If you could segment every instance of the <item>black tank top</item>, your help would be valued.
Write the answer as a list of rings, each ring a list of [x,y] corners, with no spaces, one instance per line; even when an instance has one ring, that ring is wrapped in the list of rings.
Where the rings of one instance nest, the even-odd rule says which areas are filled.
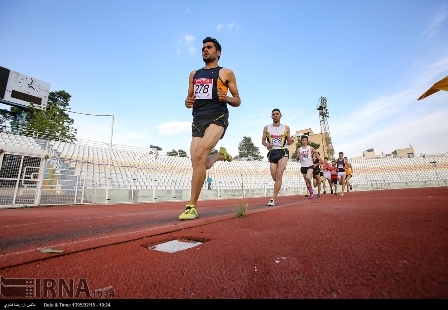
[[[345,164],[343,159],[337,159],[337,164],[338,172],[345,172]]]
[[[200,116],[218,116],[225,113],[228,113],[227,103],[219,101],[217,92],[219,88],[227,92],[228,87],[219,77],[219,72],[222,67],[215,67],[217,68],[208,69],[202,68],[196,71],[193,78],[194,90],[194,94],[196,95],[196,99],[192,113],[193,117]]]

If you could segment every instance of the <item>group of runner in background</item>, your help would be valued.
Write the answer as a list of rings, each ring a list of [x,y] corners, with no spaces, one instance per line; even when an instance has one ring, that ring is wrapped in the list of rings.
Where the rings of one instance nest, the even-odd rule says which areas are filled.
[[[302,171],[303,177],[307,186],[307,194],[304,196],[310,199],[314,198],[314,187],[317,187],[317,198],[320,198],[323,189],[323,194],[327,194],[327,182],[330,187],[331,194],[338,195],[338,185],[341,186],[339,193],[340,196],[344,196],[345,191],[349,192],[354,189],[350,183],[352,176],[353,170],[352,166],[349,162],[347,157],[344,157],[344,152],[339,152],[337,159],[330,162],[327,156],[322,159],[319,152],[311,148],[310,154],[312,158],[310,161],[311,165],[309,167],[306,163],[302,163]],[[308,137],[302,135],[302,145],[298,152],[297,159],[302,161],[305,153],[304,150],[309,149],[308,143]],[[312,176],[307,170],[312,167]]]
[[[321,175],[323,175],[322,181],[324,189],[324,195],[326,192],[326,181],[328,181],[330,188],[331,194],[337,195],[338,191],[338,185],[341,185],[340,196],[344,196],[344,190],[348,193],[352,190],[352,185],[350,184],[350,180],[353,171],[352,166],[341,151],[337,160],[332,160],[330,164],[327,157],[325,157],[323,162],[320,166]]]

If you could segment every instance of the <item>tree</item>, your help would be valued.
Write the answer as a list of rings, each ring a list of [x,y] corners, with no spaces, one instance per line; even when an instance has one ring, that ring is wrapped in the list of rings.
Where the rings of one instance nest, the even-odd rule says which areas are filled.
[[[335,154],[334,148],[331,142],[329,135],[325,135],[326,149],[326,153],[328,154],[328,158],[333,159],[334,157],[334,152]]]
[[[184,150],[180,149],[177,151],[173,149],[172,151],[167,152],[167,156],[175,156],[184,157],[188,157],[187,153]]]
[[[308,144],[316,150],[318,150],[320,146],[320,144],[312,142],[308,142],[310,143]]]
[[[13,117],[10,111],[4,109],[0,109],[0,132],[4,132],[9,133],[10,131],[10,122],[12,121]]]
[[[181,149],[178,150],[179,157],[188,157],[187,153],[183,150]]]
[[[297,144],[296,142],[296,151],[292,154],[291,158],[297,158],[297,151],[301,146],[302,145],[301,140],[298,140]],[[316,150],[318,150],[320,146],[320,144],[313,142],[309,142],[308,145],[312,147]]]
[[[70,98],[71,100],[71,95],[65,91],[61,90],[62,91],[50,92],[48,98],[48,103],[47,105],[51,103],[56,104],[59,108],[64,110],[68,109]]]
[[[34,137],[50,140],[57,140],[69,142],[72,142],[77,140],[75,135],[78,130],[71,127],[74,121],[61,109],[55,104],[51,103],[44,109],[36,109],[32,103],[25,111],[26,117],[25,123],[19,128],[19,134],[27,136],[36,136]]]
[[[178,156],[179,154],[177,153],[179,152],[173,149],[172,151],[167,152],[167,155],[170,156]]]
[[[213,148],[210,153],[209,155],[211,155],[218,154],[218,150],[214,148]]]
[[[296,143],[296,150],[295,151],[291,156],[292,159],[296,159],[297,157],[297,151],[300,146],[299,143]]]
[[[62,91],[50,92],[49,94],[47,106],[43,109],[39,109],[32,103],[26,108],[19,112],[20,118],[21,120],[17,132],[22,135],[36,137],[51,140],[58,140],[68,142],[72,142],[77,140],[76,137],[77,129],[73,128],[74,120],[70,118],[67,112],[71,95],[63,90]]]
[[[260,160],[264,157],[260,155],[259,148],[255,146],[253,142],[252,141],[251,137],[248,137],[244,136],[242,141],[239,143],[238,148],[238,154],[235,158],[235,159],[256,160]]]

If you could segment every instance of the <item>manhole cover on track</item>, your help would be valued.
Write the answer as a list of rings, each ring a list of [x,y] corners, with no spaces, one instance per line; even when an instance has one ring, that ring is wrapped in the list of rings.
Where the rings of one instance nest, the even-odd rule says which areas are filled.
[[[182,237],[184,238],[179,238],[173,239],[166,241],[162,241],[158,243],[152,243],[148,244],[144,247],[149,249],[163,252],[172,253],[192,248],[202,244],[210,240],[202,238]]]

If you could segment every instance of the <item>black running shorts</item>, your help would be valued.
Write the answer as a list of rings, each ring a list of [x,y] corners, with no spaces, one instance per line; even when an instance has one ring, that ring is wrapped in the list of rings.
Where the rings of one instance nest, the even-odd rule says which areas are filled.
[[[270,163],[278,163],[278,162],[281,158],[285,158],[289,159],[289,150],[287,149],[273,149],[269,151],[267,156]]]
[[[228,119],[228,114],[224,114],[226,113],[216,116],[197,116],[193,118],[192,127],[192,137],[203,137],[205,132],[205,131],[210,124],[215,124],[224,127],[224,131],[221,137],[221,139],[223,138],[227,128],[229,124]]]
[[[301,173],[303,174],[307,174],[307,173],[309,169],[313,169],[311,165],[310,167],[301,167]]]

